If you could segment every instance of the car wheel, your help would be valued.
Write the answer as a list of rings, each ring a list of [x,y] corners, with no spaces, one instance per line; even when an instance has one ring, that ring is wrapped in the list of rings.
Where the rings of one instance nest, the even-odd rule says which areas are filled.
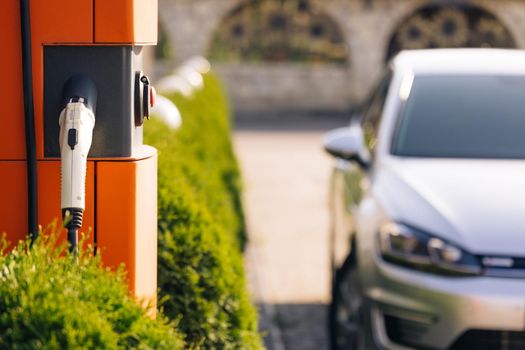
[[[332,292],[332,302],[330,307],[329,320],[331,350],[359,350],[364,349],[363,344],[364,338],[363,334],[362,319],[363,300],[357,273],[357,269],[355,249],[347,259],[341,268],[336,272]]]

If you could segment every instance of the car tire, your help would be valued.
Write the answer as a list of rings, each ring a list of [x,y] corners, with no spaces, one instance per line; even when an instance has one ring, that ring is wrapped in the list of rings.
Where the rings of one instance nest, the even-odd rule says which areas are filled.
[[[341,268],[336,271],[333,283],[332,292],[332,300],[329,311],[329,325],[330,345],[332,350],[364,350],[364,331],[362,324],[363,297],[358,291],[360,287],[357,277],[357,264],[356,249],[353,249]]]

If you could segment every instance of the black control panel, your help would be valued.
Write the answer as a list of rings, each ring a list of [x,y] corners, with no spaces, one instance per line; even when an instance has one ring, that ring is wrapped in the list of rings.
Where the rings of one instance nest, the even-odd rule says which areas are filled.
[[[141,48],[128,46],[49,46],[44,48],[44,157],[60,157],[59,138],[59,114],[64,107],[63,96],[63,91],[66,81],[75,74],[84,74],[95,82],[98,93],[98,99],[95,117],[96,118],[92,144],[89,156],[98,158],[109,157],[130,157],[133,152],[133,148],[142,144],[142,133],[141,122],[145,115],[144,99],[145,85],[149,87],[149,83],[141,72]],[[137,75],[140,83],[137,85]],[[138,86],[141,91],[136,91]]]

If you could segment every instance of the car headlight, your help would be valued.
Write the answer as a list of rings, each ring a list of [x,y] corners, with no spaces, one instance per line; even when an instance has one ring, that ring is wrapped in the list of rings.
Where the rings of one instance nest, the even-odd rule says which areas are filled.
[[[443,274],[454,275],[479,275],[483,272],[478,258],[455,245],[411,227],[402,224],[394,223],[387,223],[380,228],[379,235],[379,246],[381,254],[384,260],[400,265],[424,271]]]

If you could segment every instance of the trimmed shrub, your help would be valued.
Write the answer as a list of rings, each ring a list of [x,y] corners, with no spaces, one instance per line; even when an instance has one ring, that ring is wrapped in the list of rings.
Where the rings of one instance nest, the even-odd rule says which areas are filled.
[[[262,349],[257,327],[256,313],[247,291],[242,258],[242,247],[245,241],[245,231],[240,194],[239,170],[231,147],[229,112],[224,93],[216,77],[210,73],[205,77],[205,87],[189,98],[178,95],[170,96],[183,115],[183,127],[177,131],[170,130],[162,122],[151,120],[145,128],[145,141],[159,149],[159,278],[160,297],[166,315],[177,321],[177,328],[184,337],[188,348],[211,349]]]
[[[7,242],[4,237],[0,241],[0,349],[183,349],[183,342],[163,316],[159,314],[156,320],[152,320],[138,303],[129,296],[122,271],[114,272],[101,267],[100,260],[87,252],[82,253],[75,259],[66,252],[65,245],[57,246],[54,236],[41,235],[32,247],[23,242],[6,255]]]

